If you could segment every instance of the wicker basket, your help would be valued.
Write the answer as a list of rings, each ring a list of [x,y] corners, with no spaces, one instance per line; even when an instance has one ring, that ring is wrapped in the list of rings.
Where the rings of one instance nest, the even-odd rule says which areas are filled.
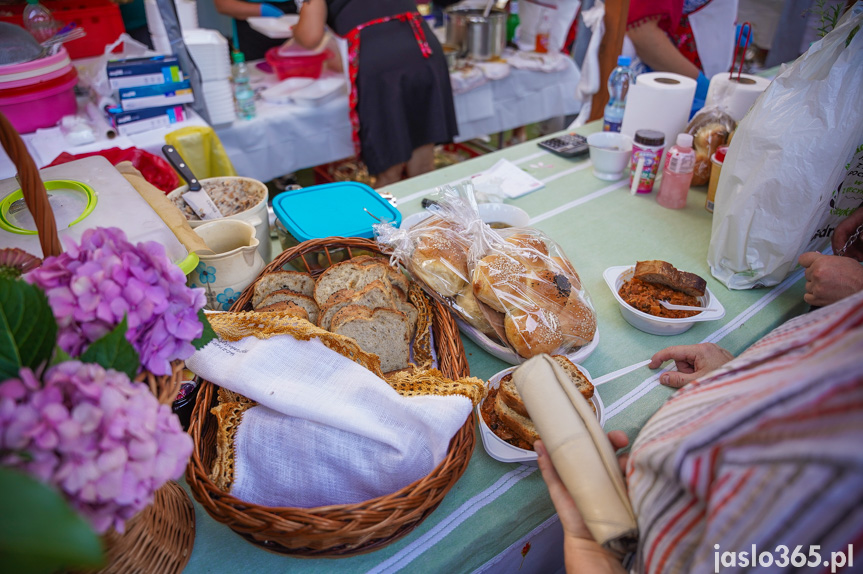
[[[189,560],[194,540],[194,511],[188,496],[177,483],[169,482],[156,492],[153,504],[140,512],[127,523],[126,531],[122,536],[113,531],[103,536],[108,562],[102,572],[180,572]],[[52,208],[39,172],[20,136],[5,116],[0,112],[0,142],[17,170],[25,202],[34,219],[44,257],[60,255],[62,251]],[[173,361],[171,374],[160,377],[144,370],[134,380],[145,383],[161,403],[170,406],[176,398],[183,378],[184,361]]]
[[[244,502],[217,488],[209,477],[216,453],[217,421],[209,411],[216,401],[216,386],[204,381],[192,415],[190,429],[195,445],[191,463],[187,468],[187,481],[195,497],[215,520],[223,523],[252,543],[271,551],[303,557],[344,557],[376,550],[406,535],[432,513],[467,467],[475,442],[473,413],[453,438],[446,457],[429,475],[391,494],[359,503],[312,508],[266,507]],[[448,378],[461,378],[469,375],[469,368],[457,327],[447,308],[433,301],[433,330],[439,368]],[[329,263],[340,259],[334,255],[346,252],[350,258],[359,250],[381,253],[376,243],[366,239],[333,237],[307,241],[279,255],[262,273],[279,270],[297,257],[305,263],[305,267],[314,277],[323,271],[306,262],[311,253],[324,252]],[[233,311],[249,310],[255,282],[246,289],[232,307]]]

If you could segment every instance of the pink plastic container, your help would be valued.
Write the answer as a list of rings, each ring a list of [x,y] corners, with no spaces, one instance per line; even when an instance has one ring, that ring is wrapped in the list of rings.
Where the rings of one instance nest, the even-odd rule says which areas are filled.
[[[56,78],[63,76],[72,68],[69,56],[65,48],[61,46],[57,54],[43,58],[16,64],[0,66],[0,90],[30,85]]]
[[[287,57],[279,54],[279,47],[275,47],[268,50],[265,55],[266,60],[274,70],[280,81],[290,77],[299,77],[318,78],[321,74],[324,62],[331,54],[327,51],[323,51],[318,53],[306,55],[294,55]]]
[[[40,128],[53,126],[58,123],[63,116],[75,114],[77,110],[77,105],[74,93],[74,87],[77,82],[77,73],[73,67],[63,76],[33,85],[7,89],[0,89],[0,111],[8,118],[15,129],[20,133],[30,133]]]

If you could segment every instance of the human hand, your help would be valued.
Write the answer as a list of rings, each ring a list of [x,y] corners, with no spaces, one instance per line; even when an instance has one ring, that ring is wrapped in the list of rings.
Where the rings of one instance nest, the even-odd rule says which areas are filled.
[[[277,18],[282,16],[285,14],[280,9],[276,7],[271,4],[265,3],[260,3],[260,15],[263,17],[270,17]]]
[[[565,536],[593,541],[593,537],[586,525],[574,500],[566,488],[557,472],[545,447],[541,440],[537,440],[534,444],[534,449],[538,456],[537,462],[562,525]],[[621,431],[611,431],[607,435],[615,451],[625,447],[629,444],[628,436]],[[624,472],[629,455],[625,454],[618,457],[618,461],[622,472]]]
[[[805,252],[798,259],[799,264],[804,267],[806,279],[804,301],[814,306],[825,306],[863,290],[863,265],[854,259],[840,256],[826,255],[816,252]]]
[[[863,222],[863,206],[856,209],[852,214],[839,223],[834,231],[832,238],[832,247],[834,253],[838,253],[842,248],[850,237]],[[863,237],[859,237],[857,241],[850,245],[844,255],[847,257],[851,257],[859,261],[863,261]]]
[[[648,367],[652,369],[658,369],[666,360],[674,360],[677,368],[677,372],[670,371],[661,375],[660,382],[665,385],[675,388],[679,388],[718,368],[733,358],[733,355],[726,350],[712,343],[704,343],[695,345],[684,345],[668,347],[654,354]]]

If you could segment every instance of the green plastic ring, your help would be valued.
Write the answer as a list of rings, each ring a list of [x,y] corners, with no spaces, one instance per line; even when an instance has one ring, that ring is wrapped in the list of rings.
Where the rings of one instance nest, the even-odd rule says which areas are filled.
[[[91,187],[81,182],[70,180],[50,180],[43,182],[47,191],[62,189],[70,189],[84,193],[87,198],[87,203],[84,210],[81,215],[69,224],[69,227],[80,222],[88,216],[95,208],[98,199],[96,194]],[[21,235],[37,235],[38,231],[23,229],[11,224],[8,219],[8,212],[13,202],[23,199],[23,190],[20,188],[10,194],[0,202],[0,229]]]

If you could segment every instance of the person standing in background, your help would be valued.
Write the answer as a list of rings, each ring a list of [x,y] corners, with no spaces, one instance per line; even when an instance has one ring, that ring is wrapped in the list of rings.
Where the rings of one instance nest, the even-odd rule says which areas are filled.
[[[300,20],[293,30],[294,41],[308,49],[321,43],[327,24],[336,34],[348,40],[349,77],[351,82],[350,115],[355,149],[380,187],[430,171],[434,168],[434,145],[451,141],[458,133],[448,67],[440,44],[418,11],[413,0],[301,0]]]
[[[693,113],[701,108],[706,98],[710,78],[715,74],[729,70],[733,56],[738,0],[630,0],[627,22],[627,33],[624,48],[624,55],[635,55],[638,59],[632,67],[636,74],[651,71],[676,73],[696,80],[698,85],[693,106]]]
[[[292,0],[260,2],[240,0],[213,0],[216,10],[221,14],[229,16],[233,19],[233,47],[244,54],[247,61],[252,60],[262,59],[268,49],[279,46],[286,42],[284,38],[270,38],[252,29],[246,20],[251,17],[280,17],[286,14],[296,14],[298,10],[296,1]]]

